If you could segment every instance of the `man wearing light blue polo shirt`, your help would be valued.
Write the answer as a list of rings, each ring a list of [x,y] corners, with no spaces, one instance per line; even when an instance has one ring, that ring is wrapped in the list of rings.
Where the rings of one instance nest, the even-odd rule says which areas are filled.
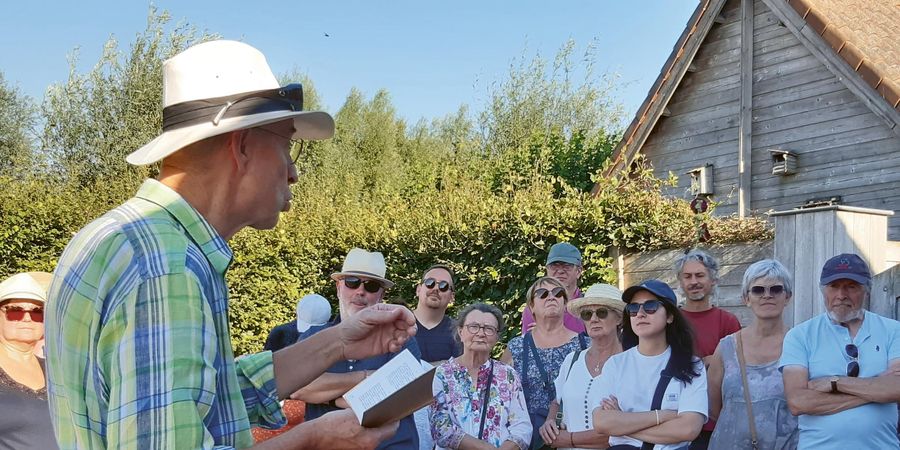
[[[900,449],[897,434],[898,411],[896,403],[900,400],[900,323],[864,310],[871,288],[871,274],[867,265],[857,254],[841,254],[828,260],[823,267],[820,282],[827,312],[798,325],[787,333],[779,366],[783,373],[785,395],[791,412],[799,417],[800,436],[798,449]]]

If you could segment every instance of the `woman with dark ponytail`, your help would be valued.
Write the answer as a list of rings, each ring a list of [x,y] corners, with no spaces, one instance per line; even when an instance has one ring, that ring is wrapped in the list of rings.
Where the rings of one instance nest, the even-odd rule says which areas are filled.
[[[678,450],[687,449],[708,418],[708,402],[706,373],[701,360],[693,355],[693,340],[691,328],[678,309],[675,294],[669,286],[659,280],[648,280],[626,289],[622,298],[627,304],[623,321],[623,347],[627,350],[610,358],[605,365],[599,381],[598,393],[603,400],[593,414],[595,431],[609,435],[610,448],[616,450],[636,449],[649,450]]]

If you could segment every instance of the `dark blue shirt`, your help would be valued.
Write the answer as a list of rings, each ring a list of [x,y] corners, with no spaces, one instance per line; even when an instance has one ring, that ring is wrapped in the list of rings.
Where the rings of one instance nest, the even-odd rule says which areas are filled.
[[[280,350],[297,342],[299,337],[299,333],[297,329],[297,320],[292,321],[275,327],[270,333],[264,345],[263,350],[269,350],[274,352]]]
[[[416,427],[412,414],[401,420],[396,434],[391,438],[381,443],[376,449],[387,449],[406,450],[419,448],[419,441]],[[326,372],[331,373],[345,373],[364,370],[377,370],[399,353],[390,353],[360,360],[353,360],[341,361],[329,368]],[[339,409],[325,404],[316,404],[306,403],[305,421],[313,420],[329,412]],[[335,325],[341,321],[339,315],[336,319],[324,325],[314,326],[299,335],[298,342],[313,335],[317,332]],[[421,353],[415,339],[410,339],[405,346],[417,359],[421,359]]]
[[[432,363],[438,361],[442,361],[447,360],[451,357],[456,357],[462,354],[462,349],[461,345],[454,337],[455,330],[452,321],[449,317],[445,316],[440,323],[431,329],[428,329],[417,320],[416,322],[418,329],[415,338],[422,355],[422,360]]]

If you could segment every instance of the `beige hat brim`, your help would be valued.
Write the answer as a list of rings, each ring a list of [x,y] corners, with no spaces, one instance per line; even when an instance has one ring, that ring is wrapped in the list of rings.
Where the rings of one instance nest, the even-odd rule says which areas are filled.
[[[382,283],[382,284],[386,290],[394,286],[393,282],[387,279],[367,272],[355,271],[349,271],[345,272],[338,272],[334,273],[330,276],[333,280],[338,281],[348,276],[352,276],[363,277],[376,280]]]
[[[334,134],[335,124],[330,114],[319,111],[273,111],[273,112],[226,118],[221,120],[217,125],[213,125],[212,121],[164,132],[142,147],[129,154],[125,159],[130,165],[146,165],[154,163],[189,145],[207,138],[234,131],[256,127],[288,119],[294,117],[294,127],[296,131],[292,139],[319,140],[331,138]]]
[[[626,305],[626,303],[619,299],[615,299],[598,297],[582,297],[569,301],[567,304],[568,311],[574,316],[578,317],[581,309],[586,306],[604,306],[612,310],[622,313]]]

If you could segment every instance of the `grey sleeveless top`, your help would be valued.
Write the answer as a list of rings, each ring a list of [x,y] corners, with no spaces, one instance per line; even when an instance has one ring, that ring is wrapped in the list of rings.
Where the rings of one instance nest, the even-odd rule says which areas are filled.
[[[776,360],[766,364],[746,366],[748,383],[757,433],[758,445],[760,450],[788,450],[797,448],[799,435],[797,418],[790,413],[785,397],[782,376]],[[711,450],[751,449],[751,437],[734,335],[730,335],[720,340],[720,350],[724,364],[724,376],[722,386],[723,407],[708,447]]]

